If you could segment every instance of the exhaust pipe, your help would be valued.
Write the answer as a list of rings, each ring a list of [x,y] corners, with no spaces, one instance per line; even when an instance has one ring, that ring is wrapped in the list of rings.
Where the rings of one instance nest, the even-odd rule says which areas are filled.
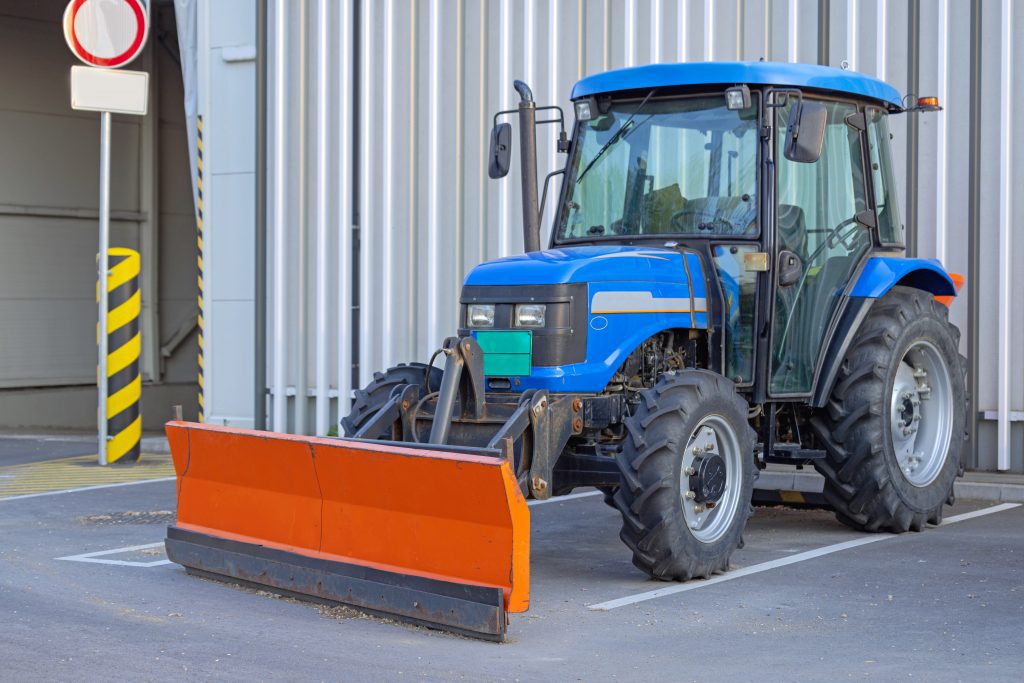
[[[536,117],[536,107],[531,89],[524,81],[515,80],[513,86],[521,98],[518,106],[520,141],[524,247],[526,252],[541,251],[540,236],[540,223],[537,176]]]

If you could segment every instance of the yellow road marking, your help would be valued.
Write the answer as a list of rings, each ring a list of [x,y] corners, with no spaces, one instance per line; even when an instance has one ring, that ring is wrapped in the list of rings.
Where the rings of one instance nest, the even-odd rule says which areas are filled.
[[[0,500],[16,496],[92,486],[148,480],[175,476],[170,454],[143,454],[139,461],[130,466],[113,466],[103,467],[97,464],[97,455],[85,455],[18,465],[0,466]]]

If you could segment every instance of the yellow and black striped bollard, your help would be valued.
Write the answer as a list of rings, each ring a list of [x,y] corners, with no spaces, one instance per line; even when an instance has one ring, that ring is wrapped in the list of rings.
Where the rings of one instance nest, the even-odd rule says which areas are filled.
[[[106,463],[136,461],[140,456],[140,444],[142,428],[140,407],[141,389],[140,359],[141,345],[139,322],[141,299],[139,284],[140,258],[139,252],[126,248],[111,248],[109,252],[107,285],[108,295],[107,399],[106,410],[108,438],[106,456]]]
[[[197,143],[197,232],[198,306],[198,392],[198,422],[205,422],[204,377],[204,290],[203,274],[204,270],[203,257],[204,248],[203,235],[204,226],[203,219],[203,123],[202,116],[198,116]]]

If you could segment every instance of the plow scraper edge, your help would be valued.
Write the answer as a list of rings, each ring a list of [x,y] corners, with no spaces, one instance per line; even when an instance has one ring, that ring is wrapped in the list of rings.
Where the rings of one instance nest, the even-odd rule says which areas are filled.
[[[167,530],[167,556],[193,573],[267,587],[308,599],[346,604],[373,613],[490,640],[503,640],[510,612],[527,611],[529,598],[529,510],[509,465],[498,451],[450,446],[438,447],[288,435],[172,421],[166,426],[177,477],[178,522]]]

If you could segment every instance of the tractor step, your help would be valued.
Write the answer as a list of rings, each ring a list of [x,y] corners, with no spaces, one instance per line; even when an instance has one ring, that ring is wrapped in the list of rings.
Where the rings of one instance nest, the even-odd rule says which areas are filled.
[[[754,447],[758,457],[763,463],[770,463],[796,465],[801,464],[807,461],[822,459],[826,458],[826,451],[818,449],[805,449],[800,444],[776,443],[771,454],[765,454],[763,444],[759,443]]]

